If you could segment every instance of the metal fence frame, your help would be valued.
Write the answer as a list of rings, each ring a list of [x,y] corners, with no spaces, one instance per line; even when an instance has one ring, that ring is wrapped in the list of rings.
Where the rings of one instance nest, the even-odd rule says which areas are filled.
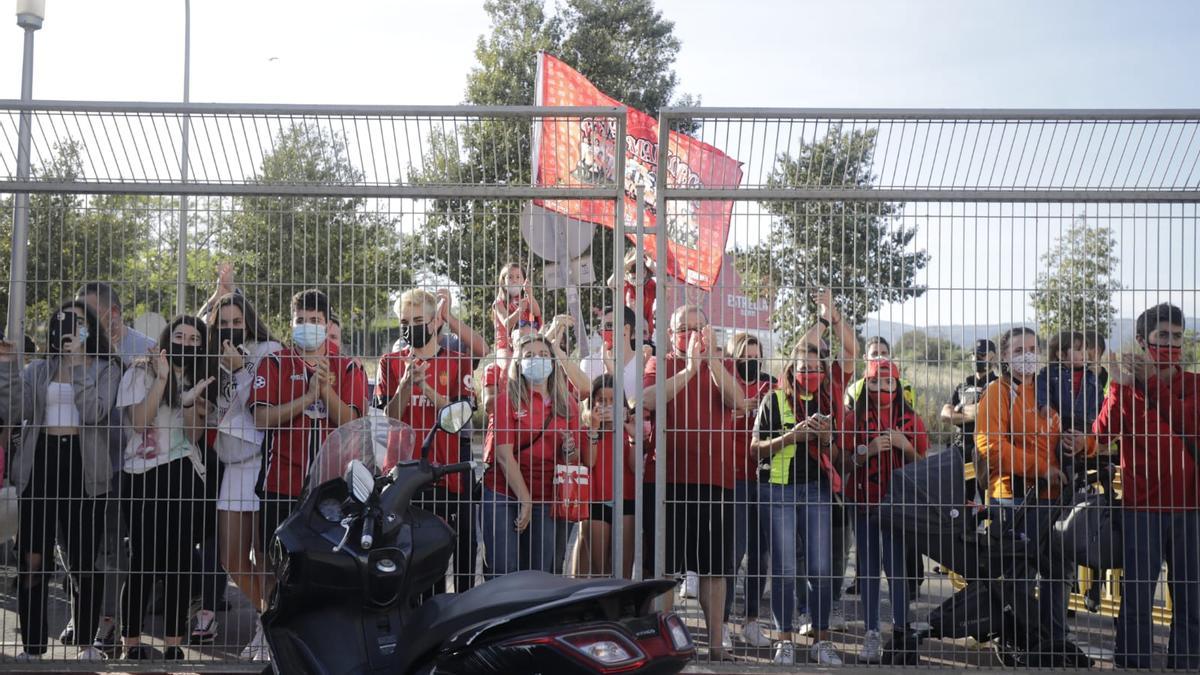
[[[665,229],[645,227],[641,198],[633,228],[624,225],[624,183],[611,188],[553,188],[530,185],[447,184],[443,185],[384,184],[324,185],[213,181],[181,174],[177,179],[44,181],[16,174],[0,175],[0,193],[122,193],[191,196],[329,196],[387,198],[540,199],[614,199],[617,218],[614,243],[617,254],[614,272],[620,279],[626,235],[638,252],[644,253],[644,235],[664,233]],[[669,202],[685,200],[777,201],[826,200],[876,202],[1179,203],[1200,205],[1200,186],[1188,183],[1156,189],[1076,188],[1023,189],[920,187],[869,189],[833,187],[790,188],[722,186],[690,189],[669,184],[665,160],[657,163],[657,214],[666,214]],[[286,117],[364,116],[373,117],[488,117],[522,119],[608,115],[618,119],[617,176],[624,176],[626,141],[624,108],[553,108],[539,107],[276,105],[252,105],[43,101],[32,103],[0,99],[0,115],[34,116],[53,113],[178,116],[188,124],[192,116],[267,115]],[[1162,110],[826,109],[798,108],[776,109],[671,107],[659,111],[658,148],[668,148],[672,126],[687,120],[789,120],[947,122],[1175,122],[1200,123],[1200,110]],[[666,447],[666,391],[656,388],[656,446]],[[655,318],[657,344],[666,346],[670,307],[661,302]],[[666,530],[665,495],[661,488],[655,494],[655,531],[659,536]],[[655,536],[655,574],[664,574],[665,537]],[[10,326],[23,328],[24,307],[10,307]],[[621,560],[620,519],[616,519],[613,560]],[[656,258],[667,259],[668,237],[657,236]],[[666,485],[666,462],[657,462],[656,484]],[[621,387],[617,387],[616,428],[621,428]],[[657,281],[663,288],[677,282],[663,274]],[[622,453],[616,452],[615,475],[621,475]],[[641,561],[641,537],[635,538],[636,561]],[[643,319],[639,311],[636,334],[641,341]],[[229,668],[229,664],[196,664],[202,668]],[[640,282],[646,274],[638,256],[637,274]],[[662,372],[665,352],[659,349],[657,364]],[[646,507],[640,494],[635,497],[639,512]],[[616,499],[620,504],[620,481],[615,481]],[[27,283],[14,274],[13,284]],[[635,467],[640,482],[642,465]],[[0,147],[0,157],[11,151]],[[617,362],[622,362],[618,340]],[[636,401],[640,415],[643,400]],[[641,566],[635,562],[635,576]]]

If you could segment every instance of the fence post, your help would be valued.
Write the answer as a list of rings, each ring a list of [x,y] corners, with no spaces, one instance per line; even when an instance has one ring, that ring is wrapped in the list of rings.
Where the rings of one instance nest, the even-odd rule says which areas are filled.
[[[26,304],[29,204],[30,196],[29,192],[17,192],[14,197],[12,244],[10,272],[10,286],[6,340],[20,346],[17,351],[18,365],[23,365]],[[17,181],[28,181],[31,173],[31,132],[32,110],[23,110],[19,112],[18,146],[16,169]],[[24,26],[23,61],[21,93],[21,101],[28,104],[32,99],[32,88],[34,32],[38,29],[31,24]]]
[[[636,220],[634,232],[635,267],[635,290],[634,356],[635,369],[640,378],[645,370],[644,342],[645,318],[642,309],[644,303],[645,265],[645,210],[644,206],[645,186],[640,184],[635,187],[636,201]],[[645,415],[644,395],[638,395],[634,409],[635,427],[634,444],[635,502],[634,525],[635,533],[632,576],[636,580],[643,580],[644,539],[643,514],[645,509],[643,484],[645,479],[644,472],[644,459],[645,441],[643,432]]]
[[[668,262],[668,244],[666,204],[667,162],[669,155],[669,118],[660,112],[659,118],[657,163],[656,167],[656,208],[654,233],[656,237],[656,306],[655,311],[656,373],[666,373],[666,351],[669,347],[667,330],[670,319],[666,299],[670,297],[669,289],[672,283]],[[656,474],[655,479],[655,535],[654,572],[657,579],[665,576],[666,528],[665,492],[666,488],[666,394],[664,386],[655,386],[654,393],[656,398],[655,423]]]

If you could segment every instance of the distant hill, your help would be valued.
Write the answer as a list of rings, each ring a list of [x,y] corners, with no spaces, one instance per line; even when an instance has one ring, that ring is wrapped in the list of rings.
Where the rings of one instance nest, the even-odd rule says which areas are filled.
[[[870,318],[861,332],[866,337],[878,335],[883,337],[891,343],[895,343],[906,333],[918,329],[933,337],[947,339],[964,348],[972,347],[977,339],[993,339],[1004,331],[1019,324],[1014,323],[979,325],[919,326]],[[1111,335],[1106,336],[1109,348],[1120,348],[1134,341],[1135,325],[1134,319],[1118,319]]]

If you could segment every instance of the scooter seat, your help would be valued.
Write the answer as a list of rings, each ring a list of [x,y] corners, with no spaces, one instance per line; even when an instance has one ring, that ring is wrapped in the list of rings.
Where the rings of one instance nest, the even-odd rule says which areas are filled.
[[[410,653],[416,657],[436,648],[461,630],[483,621],[564,598],[575,592],[586,589],[616,589],[628,586],[630,581],[615,579],[591,580],[577,580],[536,571],[522,571],[500,577],[460,594],[442,594],[425,601],[410,620],[409,625],[419,631],[410,647]]]

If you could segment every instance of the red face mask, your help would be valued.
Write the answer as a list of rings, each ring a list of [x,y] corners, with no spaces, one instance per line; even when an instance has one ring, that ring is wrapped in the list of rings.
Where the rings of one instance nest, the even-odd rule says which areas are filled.
[[[1178,347],[1166,345],[1155,345],[1147,342],[1147,352],[1153,362],[1160,365],[1173,366],[1178,365],[1182,360],[1182,347]]]
[[[815,394],[819,389],[824,379],[824,372],[804,372],[796,371],[795,378],[799,391],[805,394]]]
[[[892,405],[895,399],[896,393],[895,391],[887,391],[879,390],[881,391],[872,392],[876,400],[877,400],[881,407],[888,407]]]
[[[673,346],[678,354],[686,354],[692,333],[692,331],[683,331],[672,334]]]
[[[614,345],[614,334],[613,330],[601,330],[600,332],[604,346],[607,350],[612,350]]]

